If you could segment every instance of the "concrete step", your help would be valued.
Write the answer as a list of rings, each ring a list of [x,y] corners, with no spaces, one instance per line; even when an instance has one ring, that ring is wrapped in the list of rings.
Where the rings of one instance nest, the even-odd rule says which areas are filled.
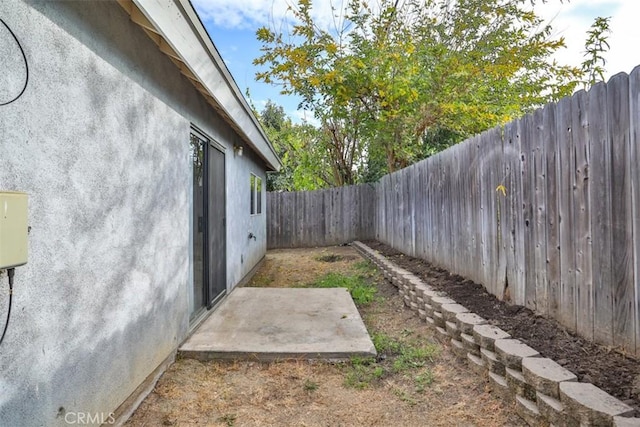
[[[201,360],[222,359],[245,359],[271,361],[294,358],[304,359],[348,360],[354,356],[369,357],[377,354],[358,311],[347,289],[253,288],[236,288],[178,349],[182,356]]]

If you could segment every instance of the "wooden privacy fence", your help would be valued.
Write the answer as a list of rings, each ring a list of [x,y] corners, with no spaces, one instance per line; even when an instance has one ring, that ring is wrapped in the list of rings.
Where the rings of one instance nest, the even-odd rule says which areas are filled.
[[[342,235],[342,241],[374,237],[407,254],[422,258],[484,285],[492,294],[556,319],[569,329],[597,342],[640,355],[639,299],[640,286],[640,71],[639,66],[630,75],[618,74],[610,80],[540,109],[501,128],[492,129],[423,161],[382,178],[371,195],[374,207],[360,203],[362,224],[368,224],[367,214],[372,214],[373,230],[361,226],[361,234]],[[288,200],[282,195],[269,195],[269,228],[283,220],[282,209],[298,209],[289,201],[303,196],[290,194]],[[341,197],[335,193],[332,197],[350,205],[348,194],[359,194],[356,190],[345,188]],[[334,233],[332,243],[340,240]]]
[[[267,192],[267,236],[268,248],[307,247],[335,245],[359,239],[374,238],[373,214],[375,194],[374,185],[361,185],[306,192]]]

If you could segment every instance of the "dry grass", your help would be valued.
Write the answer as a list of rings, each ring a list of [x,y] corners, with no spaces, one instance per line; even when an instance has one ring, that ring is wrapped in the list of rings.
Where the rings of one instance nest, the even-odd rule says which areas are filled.
[[[260,287],[293,287],[305,285],[313,281],[327,272],[347,273],[351,270],[354,263],[363,260],[351,247],[345,246],[326,248],[314,248],[298,250],[277,249],[269,251],[264,263],[252,280],[249,286]],[[321,261],[328,258],[338,258],[332,262]]]
[[[488,389],[485,380],[476,375],[445,348],[438,352],[433,361],[419,367],[408,367],[397,371],[393,369],[393,354],[362,369],[383,369],[381,377],[365,382],[364,389],[346,386],[346,379],[355,368],[351,363],[335,364],[301,361],[286,361],[273,363],[243,362],[202,362],[181,358],[167,370],[154,389],[126,425],[133,426],[175,425],[180,426],[474,426],[524,426],[523,422],[514,413],[512,408],[495,398]],[[362,260],[350,247],[270,251],[264,265],[251,284],[261,286],[302,286],[329,272],[353,273],[355,263]],[[413,347],[435,342],[432,333],[413,313],[405,308],[393,287],[374,274],[372,278],[377,284],[381,300],[359,308],[369,331]],[[341,259],[330,258],[335,262],[322,262],[321,257],[339,254]]]

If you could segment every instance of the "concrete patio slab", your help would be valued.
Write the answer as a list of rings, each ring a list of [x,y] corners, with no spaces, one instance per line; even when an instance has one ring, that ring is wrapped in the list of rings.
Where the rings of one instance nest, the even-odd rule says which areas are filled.
[[[183,344],[179,350],[183,356],[202,360],[223,359],[248,359],[266,361],[285,359],[316,359],[339,360],[348,359],[354,356],[376,356],[375,348],[348,290],[341,288],[321,289],[237,288],[226,299]]]

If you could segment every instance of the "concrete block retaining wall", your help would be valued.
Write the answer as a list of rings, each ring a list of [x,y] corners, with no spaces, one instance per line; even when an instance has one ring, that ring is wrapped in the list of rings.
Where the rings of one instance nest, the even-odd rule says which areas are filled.
[[[537,351],[506,333],[454,301],[443,292],[435,290],[415,275],[399,267],[379,253],[360,242],[354,242],[353,247],[366,258],[373,262],[382,272],[385,278],[398,288],[406,306],[410,308],[434,330],[439,340],[448,345],[459,358],[465,360],[470,368],[480,375],[487,377],[494,392],[502,398],[515,404],[516,412],[531,426],[593,426],[640,427],[640,418],[629,418],[634,409],[590,383],[579,383],[575,375],[552,360],[541,356]]]

